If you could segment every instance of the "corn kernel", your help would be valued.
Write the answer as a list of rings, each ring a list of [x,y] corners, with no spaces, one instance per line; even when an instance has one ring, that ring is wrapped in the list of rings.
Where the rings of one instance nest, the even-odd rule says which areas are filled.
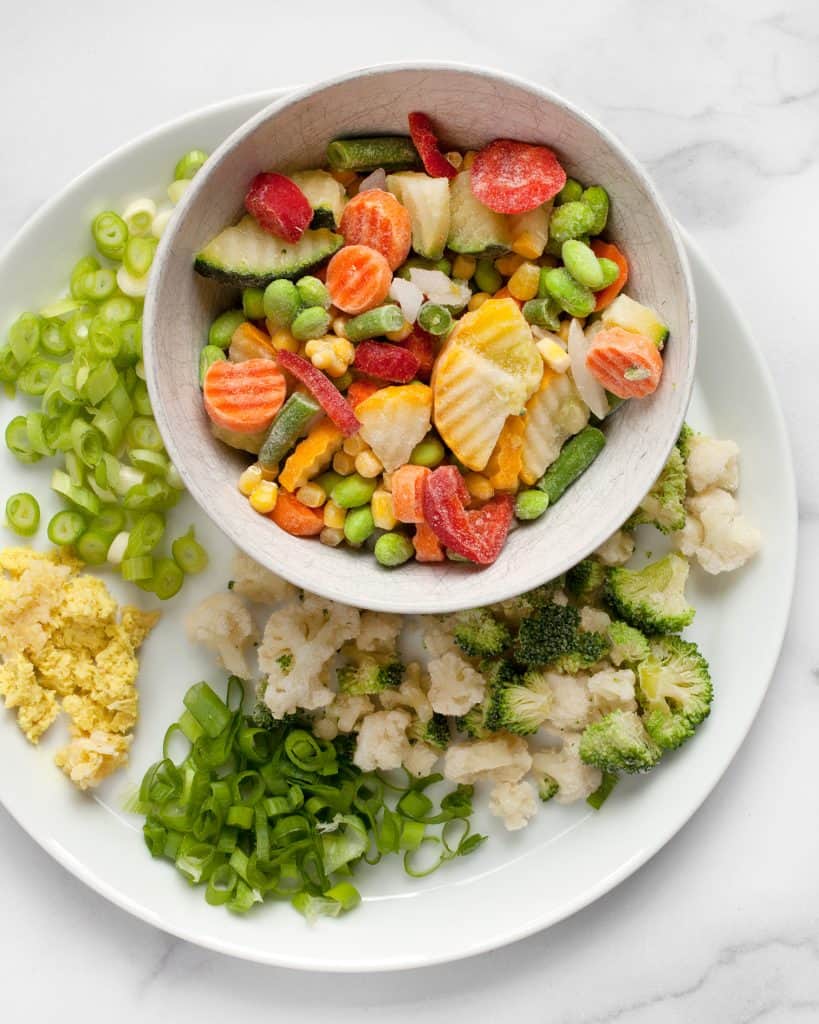
[[[382,479],[382,488],[388,492],[392,492],[392,484],[393,474],[384,472]]]
[[[263,481],[254,488],[249,497],[249,501],[252,508],[257,512],[263,514],[267,514],[273,511],[277,503],[278,491],[278,485],[270,481]]]
[[[568,353],[562,346],[552,339],[547,337],[542,339],[537,342],[537,347],[547,365],[556,373],[564,373],[570,368],[570,359]]]
[[[324,525],[329,528],[342,530],[346,517],[346,510],[335,504],[332,500],[328,500],[324,506],[323,513]]]
[[[340,545],[344,539],[344,534],[343,530],[329,527],[324,527],[318,536],[321,543],[332,547],[336,547]]]
[[[474,311],[480,308],[484,302],[491,298],[490,294],[486,292],[477,292],[472,295],[468,303],[468,311]]]
[[[355,469],[358,474],[366,479],[373,479],[380,475],[383,470],[383,465],[372,451],[366,450],[358,454],[355,458]]]
[[[445,154],[445,158],[458,170],[462,167],[464,160],[463,155],[457,151],[450,151]]]
[[[557,334],[564,342],[568,342],[569,331],[571,322],[569,319],[562,319]]]
[[[544,246],[531,232],[525,231],[514,239],[512,246],[512,251],[527,259],[536,259],[540,257],[543,251]]]
[[[332,464],[334,471],[344,476],[350,475],[354,470],[355,461],[353,456],[343,450],[335,453]]]
[[[524,302],[534,298],[537,294],[540,277],[540,268],[532,262],[523,262],[510,278],[508,282],[508,287],[511,295],[516,299]]]
[[[267,326],[270,333],[271,344],[276,351],[283,350],[294,352],[298,352],[300,344],[298,340],[294,338],[288,329],[284,328],[277,328],[268,322]]]
[[[260,466],[261,474],[261,478],[266,481],[273,481],[277,478],[279,470],[279,464],[275,463],[268,467]]]
[[[412,324],[405,320],[401,328],[395,331],[388,332],[384,335],[390,342],[400,342],[406,339],[412,331]]]
[[[452,277],[468,281],[473,275],[477,265],[476,259],[472,257],[463,255],[458,255],[453,262],[452,269]]]
[[[493,497],[494,493],[494,488],[487,478],[481,474],[477,473],[469,473],[464,478],[464,482],[471,496],[476,499],[482,501],[487,501]]]
[[[367,450],[368,445],[359,434],[355,434],[350,437],[346,438],[343,443],[342,450],[347,454],[354,457]]]
[[[397,521],[394,512],[393,498],[391,493],[385,490],[379,489],[374,492],[371,501],[371,510],[375,527],[379,529],[388,530],[392,530]]]
[[[358,175],[353,170],[334,170],[330,172],[333,178],[342,184],[345,188],[353,182],[358,180]]]
[[[332,378],[337,378],[344,375],[355,357],[355,350],[352,344],[345,338],[334,335],[327,336],[306,341],[304,348],[304,356],[310,360],[313,366],[323,371]]]
[[[474,162],[474,160],[477,154],[476,151],[467,151],[464,155],[462,163],[462,170],[470,170]]]
[[[494,266],[504,277],[511,277],[524,261],[523,257],[515,253],[510,253],[495,260]]]
[[[342,338],[346,337],[346,325],[348,321],[348,317],[340,314],[334,317],[331,324],[333,333],[337,336]]]
[[[263,479],[261,466],[257,463],[246,468],[240,476],[238,483],[238,490],[245,496],[249,496],[255,488]]]
[[[296,493],[296,498],[309,508],[319,508],[327,501],[327,494],[323,487],[313,481],[299,487]]]

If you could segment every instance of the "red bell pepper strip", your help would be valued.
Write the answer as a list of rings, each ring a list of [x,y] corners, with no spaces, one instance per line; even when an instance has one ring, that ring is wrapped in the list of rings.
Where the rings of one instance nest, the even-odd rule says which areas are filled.
[[[382,342],[365,341],[357,345],[353,365],[353,369],[385,381],[402,384],[408,383],[414,379],[419,369],[419,361],[413,353],[399,346]]]
[[[457,174],[457,170],[445,157],[441,150],[430,119],[424,112],[412,112],[408,115],[409,129],[412,140],[421,158],[425,170],[431,177],[443,177],[452,178]]]
[[[426,523],[445,547],[477,564],[488,565],[495,561],[503,548],[513,515],[513,497],[507,494],[496,495],[479,510],[469,510],[465,508],[470,496],[462,477],[454,466],[445,465],[434,470],[426,479],[424,491],[424,515]]]
[[[279,350],[276,356],[279,367],[287,371],[307,387],[332,421],[336,424],[345,436],[351,436],[359,430],[361,425],[350,405],[324,373],[314,367],[310,362],[299,355],[285,350]]]
[[[430,380],[435,361],[437,349],[435,337],[416,325],[414,325],[410,334],[399,344],[415,357],[419,364],[416,375],[419,380],[426,382]]]

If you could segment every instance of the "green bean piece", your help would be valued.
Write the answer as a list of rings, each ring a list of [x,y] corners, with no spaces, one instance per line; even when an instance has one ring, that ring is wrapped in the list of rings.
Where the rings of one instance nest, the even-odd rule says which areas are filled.
[[[184,583],[184,574],[182,570],[172,558],[162,557],[156,561],[150,580],[149,589],[161,600],[168,600],[178,593]]]
[[[382,566],[390,568],[398,566],[406,562],[414,556],[414,547],[409,537],[403,534],[395,532],[389,532],[381,535],[375,543],[374,552],[376,559]]]
[[[591,235],[598,235],[605,229],[608,217],[610,203],[608,194],[605,189],[600,186],[591,186],[582,192],[582,201],[593,211],[594,217],[592,225],[587,232]]]
[[[199,362],[199,379],[200,387],[202,387],[208,370],[213,363],[227,359],[225,353],[220,346],[206,345],[200,353]]]
[[[603,273],[597,257],[590,247],[577,239],[570,239],[563,243],[562,250],[562,257],[566,268],[576,281],[594,291],[603,287]]]
[[[588,426],[565,443],[558,457],[535,486],[549,497],[549,505],[554,505],[571,485],[586,471],[605,446],[606,441],[605,436],[598,428]]]
[[[493,294],[501,288],[503,282],[503,278],[491,259],[480,259],[477,263],[476,269],[472,279],[474,284],[479,291]]]
[[[126,244],[123,260],[124,265],[127,271],[137,277],[143,277],[149,270],[153,260],[157,245],[157,239],[146,237],[131,237]]]
[[[173,558],[186,575],[199,573],[208,566],[208,557],[207,553],[200,543],[196,540],[194,528],[192,525],[185,534],[175,539],[172,544],[172,550]]]
[[[364,478],[359,473],[354,473],[340,481],[333,489],[330,495],[332,501],[341,508],[350,509],[360,507],[369,503],[377,487],[377,480]]]
[[[547,291],[563,310],[574,317],[585,317],[593,312],[596,304],[595,296],[590,289],[576,281],[566,268],[561,267],[548,270],[545,277]]]
[[[420,308],[417,318],[417,322],[421,328],[429,333],[439,337],[446,335],[451,331],[453,324],[452,313],[444,306],[430,302],[425,302]]]
[[[23,313],[12,324],[8,332],[8,343],[12,353],[21,368],[35,355],[39,348],[42,328],[42,320],[33,313]]]
[[[550,295],[545,297],[532,299],[525,302],[522,311],[525,319],[531,324],[553,331],[558,331],[560,324],[559,318],[560,308]]]
[[[208,334],[208,345],[217,347],[221,349],[227,349],[230,345],[232,337],[235,331],[246,319],[244,312],[240,310],[229,310],[219,315],[211,324]]]
[[[124,220],[116,213],[109,210],[101,213],[93,220],[91,229],[94,242],[101,255],[114,260],[121,260],[124,254],[128,236],[128,230]]]
[[[82,514],[73,510],[62,510],[54,515],[48,524],[47,533],[48,539],[57,546],[66,546],[75,544],[86,530],[86,520]]]
[[[598,261],[603,278],[602,288],[608,287],[618,279],[620,272],[620,268],[616,262],[604,257],[599,257]]]
[[[299,341],[306,341],[323,337],[329,328],[330,324],[330,316],[327,310],[320,306],[313,306],[301,310],[295,317],[291,323],[290,330],[294,338]]]
[[[441,441],[433,435],[429,435],[413,448],[409,461],[412,464],[430,468],[435,468],[442,462],[445,456],[445,449]]]
[[[316,277],[307,275],[296,281],[296,287],[301,304],[306,307],[318,306],[324,309],[329,309],[331,302],[330,294],[325,284]]]
[[[265,316],[274,329],[285,329],[289,328],[301,306],[301,300],[297,289],[293,282],[279,278],[270,283],[265,289],[263,295],[263,307]]]
[[[354,546],[360,546],[371,536],[375,529],[373,516],[369,504],[350,510],[345,518],[343,530],[347,542]]]
[[[583,187],[581,183],[574,178],[568,177],[566,182],[561,190],[555,198],[555,205],[562,205],[571,201],[579,201],[583,193]]]
[[[174,170],[174,180],[191,180],[201,168],[209,156],[204,150],[198,149],[192,149],[183,155],[177,163]]]
[[[372,137],[334,140],[327,146],[327,162],[332,170],[370,171],[380,168],[390,171],[418,166],[419,161],[418,154],[410,138],[403,136]]]
[[[548,250],[551,254],[559,256],[564,242],[570,239],[577,238],[588,234],[595,221],[595,213],[588,204],[578,201],[569,201],[562,205],[554,207],[550,216]]]
[[[6,503],[5,510],[8,527],[20,536],[29,537],[35,534],[38,528],[40,520],[40,510],[38,502],[34,496],[24,491],[10,496]]]
[[[549,496],[543,490],[536,489],[525,490],[518,493],[515,500],[515,515],[520,520],[528,521],[536,519],[543,515],[549,505]]]
[[[344,328],[348,340],[354,343],[384,335],[390,332],[399,330],[403,326],[404,318],[400,308],[396,305],[382,305],[359,315],[348,321]]]
[[[307,432],[308,425],[316,414],[320,412],[320,406],[312,397],[295,391],[289,397],[277,414],[271,426],[259,453],[259,464],[268,470],[276,467],[301,436]]]

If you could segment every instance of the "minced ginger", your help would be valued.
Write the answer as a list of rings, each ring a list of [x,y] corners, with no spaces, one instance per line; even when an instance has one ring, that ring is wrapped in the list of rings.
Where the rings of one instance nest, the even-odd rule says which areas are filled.
[[[157,621],[160,614],[126,606],[120,610],[101,579],[80,573],[81,564],[57,552],[47,555],[23,547],[0,550],[0,693],[9,709],[16,709],[18,725],[31,743],[37,744],[62,711],[69,716],[71,741],[56,753],[55,762],[81,790],[92,787],[126,762],[138,711],[136,651]]]

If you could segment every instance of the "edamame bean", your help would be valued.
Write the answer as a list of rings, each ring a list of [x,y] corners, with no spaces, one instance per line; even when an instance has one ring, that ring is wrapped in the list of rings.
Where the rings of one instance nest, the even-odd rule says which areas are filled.
[[[429,333],[439,337],[448,334],[453,325],[453,319],[449,310],[444,306],[430,302],[425,302],[420,308],[417,318],[417,322],[421,328]]]
[[[413,450],[410,457],[410,463],[416,465],[431,468],[435,468],[443,461],[445,454],[445,450],[443,445],[439,439],[433,435],[429,435],[417,445]]]
[[[538,489],[519,491],[515,503],[515,514],[518,519],[527,521],[537,519],[545,512],[549,505],[549,497],[546,492]]]
[[[353,374],[349,371],[346,371],[341,377],[331,378],[332,382],[337,389],[342,392],[346,392],[354,380]]]
[[[555,198],[555,205],[562,205],[568,202],[580,200],[583,192],[583,187],[581,183],[575,179],[568,177],[564,186]]]
[[[314,276],[305,276],[296,282],[296,287],[301,303],[306,307],[318,306],[324,309],[329,309],[331,301],[329,292],[324,283]]]
[[[357,508],[368,504],[377,487],[377,479],[367,479],[356,473],[344,478],[333,487],[330,496],[332,501],[340,507],[346,509]]]
[[[302,310],[296,315],[291,324],[290,330],[294,338],[299,341],[305,341],[319,338],[325,335],[330,325],[330,316],[326,309],[319,306],[312,306]]]
[[[477,264],[475,272],[473,276],[473,281],[478,291],[486,292],[492,295],[501,288],[503,281],[502,275],[495,267],[493,261],[488,259],[480,259]]]
[[[601,287],[607,287],[615,282],[619,276],[620,269],[616,262],[604,257],[598,258],[598,260],[603,277],[603,283]]]
[[[582,201],[593,211],[594,219],[588,233],[592,235],[599,235],[605,228],[609,211],[609,197],[605,189],[600,186],[591,186],[582,192]]]
[[[596,427],[587,427],[578,434],[567,441],[556,460],[537,483],[536,487],[548,496],[550,505],[555,504],[572,483],[584,473],[602,450],[606,442],[605,435]]]
[[[201,350],[199,361],[199,379],[200,387],[203,385],[205,376],[210,366],[215,362],[226,359],[224,351],[220,346],[208,345]]]
[[[263,308],[265,316],[276,329],[289,328],[301,305],[301,301],[296,287],[290,280],[278,279],[270,283],[263,292]]]
[[[597,290],[603,287],[603,273],[600,267],[598,259],[590,247],[576,239],[570,239],[563,243],[562,250],[562,257],[566,268],[577,282],[593,290]]]
[[[248,288],[243,291],[242,300],[243,310],[246,318],[250,320],[259,320],[264,319],[265,315],[263,302],[264,290],[257,288]]]
[[[361,314],[348,321],[345,327],[345,332],[349,341],[355,343],[399,330],[404,325],[404,318],[399,305],[383,305]]]
[[[345,537],[350,544],[358,546],[364,543],[375,530],[373,515],[369,504],[365,506],[353,509],[346,516],[343,529]]]
[[[545,328],[552,331],[557,331],[560,325],[559,320],[560,307],[550,295],[529,300],[524,304],[522,311],[525,319],[531,324]]]
[[[572,316],[581,318],[589,315],[594,310],[596,302],[594,294],[590,289],[576,281],[565,267],[550,269],[545,276],[546,290],[555,300],[561,308]]]
[[[233,334],[238,326],[246,321],[244,312],[240,310],[231,310],[222,314],[213,321],[209,330],[208,339],[208,345],[217,347],[221,349],[227,349],[230,345]]]
[[[342,475],[330,470],[315,478],[314,482],[324,490],[325,494],[329,495],[337,484],[341,482],[344,478]]]
[[[404,563],[414,556],[414,548],[412,542],[407,536],[396,532],[388,532],[381,535],[376,542],[374,552],[376,559],[384,567],[395,567]]]
[[[554,208],[550,217],[548,251],[554,255],[560,255],[562,246],[565,241],[587,235],[595,222],[595,214],[591,207],[584,202],[572,200]]]

